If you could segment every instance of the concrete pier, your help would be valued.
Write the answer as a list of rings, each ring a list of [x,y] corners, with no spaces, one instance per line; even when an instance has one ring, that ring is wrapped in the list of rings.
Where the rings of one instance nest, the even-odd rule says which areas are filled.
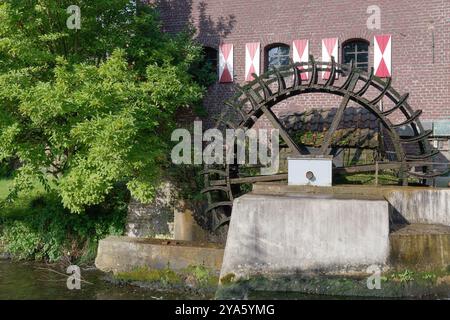
[[[422,270],[430,271],[445,270],[450,267],[450,227],[442,225],[422,224],[410,224],[390,234],[390,265],[397,269]]]
[[[223,249],[220,245],[209,243],[204,243],[172,240],[152,239],[110,236],[104,239],[100,240],[95,264],[97,268],[105,272],[111,272],[115,273],[132,271],[140,267],[146,267],[150,269],[162,269],[169,268],[172,270],[181,270],[190,266],[203,266],[214,271],[219,271],[222,263]]]
[[[261,183],[254,184],[252,193],[257,194],[263,194],[284,195],[293,194],[316,195],[332,195],[342,197],[359,197],[361,198],[386,200],[389,203],[391,218],[401,217],[404,223],[440,224],[450,226],[450,188],[414,187],[385,186],[363,185],[342,185],[330,187],[290,186],[280,183]]]
[[[414,190],[408,189],[404,191],[401,190],[397,190],[386,193],[386,198],[390,204],[392,213],[400,215],[409,223],[434,224],[438,224],[450,226],[450,189],[429,188],[427,189],[420,189]]]
[[[387,201],[376,198],[372,199],[331,195],[308,195],[294,194],[274,195],[250,193],[235,200],[222,266],[221,278],[233,273],[237,278],[258,274],[291,274],[301,271],[336,271],[363,270],[369,265],[375,264],[381,266],[386,264],[389,254],[389,210]]]

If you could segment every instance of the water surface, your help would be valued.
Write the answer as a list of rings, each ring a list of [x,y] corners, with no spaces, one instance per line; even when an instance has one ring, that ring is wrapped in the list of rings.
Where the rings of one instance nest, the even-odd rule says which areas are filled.
[[[106,281],[106,275],[95,268],[81,269],[81,273],[82,279],[90,283],[82,282],[80,290],[69,290],[66,283],[68,275],[65,274],[64,268],[60,266],[40,264],[29,262],[17,262],[0,259],[0,299],[56,299],[60,300],[79,299],[87,299],[89,300],[104,299],[209,299],[213,297],[197,296],[187,293],[171,293],[154,291],[127,285],[116,285]]]

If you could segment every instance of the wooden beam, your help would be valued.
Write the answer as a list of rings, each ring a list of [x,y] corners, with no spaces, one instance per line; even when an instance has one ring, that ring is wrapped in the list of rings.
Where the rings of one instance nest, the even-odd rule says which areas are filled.
[[[283,140],[289,147],[294,155],[301,155],[302,153],[300,148],[291,137],[290,137],[285,128],[276,116],[272,111],[264,105],[260,107],[264,114],[268,119],[271,123],[274,128],[279,130],[279,134],[280,134]]]
[[[258,176],[247,177],[237,178],[233,178],[229,180],[230,184],[243,184],[248,183],[265,182],[288,180],[288,175],[287,173],[285,174],[278,174],[274,175]],[[225,180],[211,180],[210,183],[211,186],[215,186],[226,185],[227,181]]]
[[[333,119],[332,123],[330,127],[327,131],[325,136],[321,147],[318,154],[323,155],[327,154],[327,151],[331,143],[333,136],[339,125],[343,117],[346,108],[350,100],[350,95],[353,91],[356,85],[359,78],[359,73],[353,73],[352,78],[348,86],[347,92],[344,96],[338,109]]]

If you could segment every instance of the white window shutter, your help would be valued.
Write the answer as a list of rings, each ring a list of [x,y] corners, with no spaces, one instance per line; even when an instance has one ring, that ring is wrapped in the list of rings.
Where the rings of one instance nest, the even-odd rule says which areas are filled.
[[[222,83],[228,83],[233,82],[233,44],[221,44],[219,47],[219,82]]]
[[[309,40],[294,40],[292,45],[293,49],[293,62],[308,63],[309,61]],[[308,73],[306,72],[302,72],[301,75],[301,80],[308,80]],[[299,69],[304,70],[308,68],[300,65]]]
[[[247,81],[251,81],[254,79],[252,75],[253,73],[259,76],[260,72],[260,45],[259,41],[254,43],[248,43],[246,44],[245,59],[245,80]]]
[[[338,38],[328,38],[322,40],[322,62],[331,62],[331,57],[334,57],[335,62],[338,63],[339,57],[338,52],[339,42]],[[322,71],[322,78],[326,80],[328,80],[330,73],[330,71]],[[336,72],[336,76],[337,78],[337,74]]]
[[[376,35],[374,38],[374,65],[375,75],[381,78],[387,78],[392,76],[392,65],[391,63],[392,59],[391,55],[392,35]]]

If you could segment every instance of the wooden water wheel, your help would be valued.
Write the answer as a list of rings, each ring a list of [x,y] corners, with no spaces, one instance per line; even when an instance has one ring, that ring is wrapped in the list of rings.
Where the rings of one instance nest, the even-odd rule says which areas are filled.
[[[316,62],[311,55],[309,63],[293,63],[288,66],[273,69],[260,76],[254,75],[254,80],[242,87],[236,86],[237,94],[225,103],[228,107],[218,120],[217,128],[224,129],[228,128],[248,130],[254,126],[257,120],[264,116],[274,128],[278,129],[285,146],[293,156],[311,154],[310,150],[293,138],[289,133],[284,124],[272,109],[280,102],[294,96],[310,93],[323,93],[342,97],[329,127],[324,133],[321,145],[314,151],[315,155],[329,156],[333,137],[341,122],[347,106],[351,102],[366,110],[375,117],[390,141],[392,148],[391,157],[365,165],[335,166],[332,173],[355,173],[389,169],[398,170],[399,184],[408,185],[408,176],[423,179],[433,178],[445,172],[433,170],[431,159],[439,152],[431,148],[427,138],[433,131],[424,129],[419,120],[422,110],[413,110],[407,102],[408,94],[400,95],[391,85],[391,79],[384,80],[375,76],[373,68],[368,74],[352,65],[344,65],[336,64],[333,58],[330,63]],[[212,215],[215,229],[228,222],[234,199],[248,191],[246,185],[256,182],[287,180],[287,173],[271,175],[246,175],[247,166],[230,163],[222,165],[206,165],[203,172],[205,187],[202,192],[206,194],[208,205],[205,211],[205,215]],[[392,103],[389,109],[381,111],[379,104],[384,98],[389,99]],[[411,134],[407,136],[400,135],[400,128],[409,128]],[[338,76],[343,78],[338,86],[335,81]],[[324,73],[328,73],[326,79],[319,76]],[[367,93],[371,91],[371,98]]]

